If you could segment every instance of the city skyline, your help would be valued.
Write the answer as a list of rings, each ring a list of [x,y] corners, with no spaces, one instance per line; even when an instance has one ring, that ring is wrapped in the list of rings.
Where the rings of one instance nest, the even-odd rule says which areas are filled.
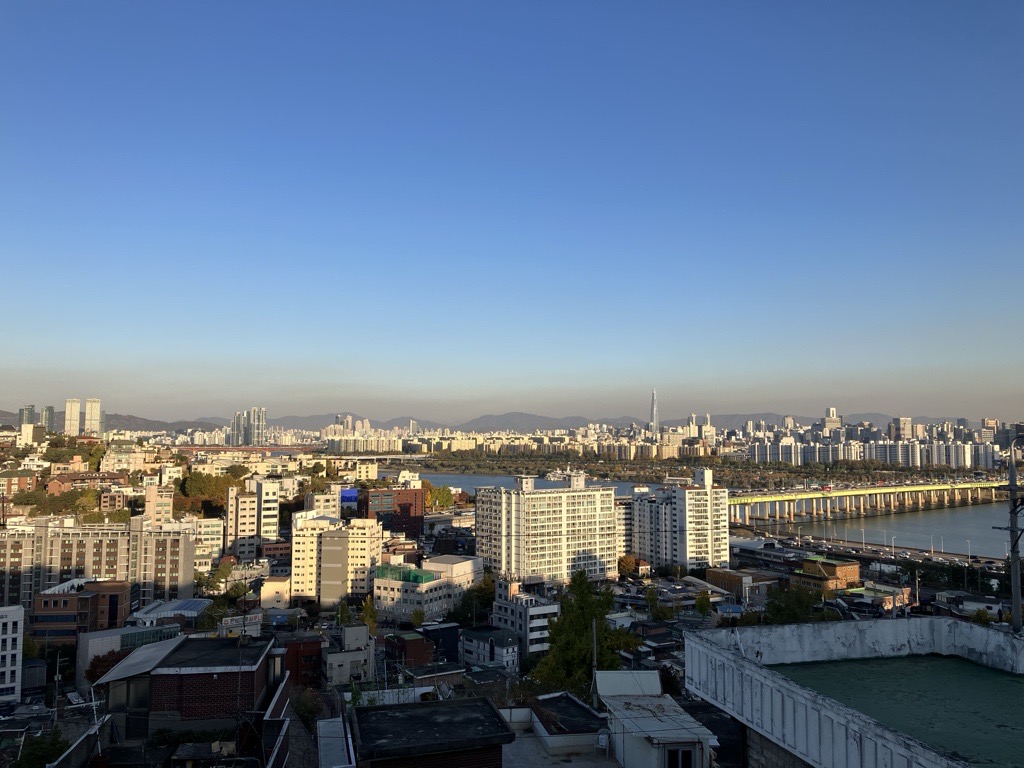
[[[351,410],[379,419],[405,415],[452,423],[491,413],[645,417],[645,391],[657,385],[661,420],[697,413],[776,412],[814,415],[833,403],[843,411],[1024,419],[1019,387],[1024,375],[1011,307],[1001,308],[1001,287],[1024,279],[1024,152],[1024,104],[1019,97],[1024,5],[921,2],[858,5],[524,4],[513,8],[454,2],[402,7],[312,4],[286,9],[248,3],[103,6],[16,3],[6,8],[0,71],[9,119],[3,133],[0,248],[12,264],[46,271],[31,289],[9,291],[4,308],[18,332],[6,335],[0,389],[6,407],[61,402],[80,393],[100,393],[106,410],[171,420],[230,414],[255,402],[280,415]]]

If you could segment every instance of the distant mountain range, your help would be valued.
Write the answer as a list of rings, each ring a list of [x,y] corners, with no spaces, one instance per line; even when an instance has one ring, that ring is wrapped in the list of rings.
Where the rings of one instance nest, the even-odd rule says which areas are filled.
[[[409,417],[401,417],[385,421],[371,420],[372,428],[388,430],[394,427],[407,427],[411,420],[415,420],[419,428],[429,430],[445,428],[467,432],[492,432],[507,431],[525,433],[541,430],[567,429],[598,423],[624,428],[634,424],[646,424],[647,419],[627,416],[595,418],[579,416],[556,418],[520,412],[512,412],[498,415],[484,415],[461,424],[446,424]],[[210,430],[230,424],[230,418],[207,416],[196,419],[167,422],[130,415],[106,414],[106,426],[107,430],[158,431]],[[712,424],[721,430],[741,430],[747,421],[781,424],[786,415],[770,412],[749,414],[712,414]],[[267,424],[285,429],[300,429],[316,431],[335,422],[337,413],[317,415],[269,418]],[[855,424],[867,421],[879,426],[888,424],[894,417],[881,413],[856,413],[844,415],[845,422]],[[956,417],[914,416],[914,423],[933,423],[955,421]],[[17,412],[0,411],[0,424],[17,425]],[[796,422],[805,426],[821,420],[820,416],[793,416]],[[688,419],[662,420],[662,426],[677,426],[686,424]],[[63,426],[64,412],[57,412],[54,417],[58,429]],[[340,413],[342,417],[351,415],[354,421],[366,418],[352,413]],[[697,414],[698,423],[703,423],[704,414]]]

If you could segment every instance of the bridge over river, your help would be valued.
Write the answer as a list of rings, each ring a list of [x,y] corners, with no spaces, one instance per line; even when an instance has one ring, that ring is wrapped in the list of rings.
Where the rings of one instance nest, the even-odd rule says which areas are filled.
[[[999,488],[1005,488],[1005,482],[993,481],[903,485],[842,489],[786,492],[762,494],[755,493],[731,494],[729,500],[730,523],[753,524],[759,521],[792,522],[798,519],[831,519],[834,515],[861,516],[955,506],[996,501]]]

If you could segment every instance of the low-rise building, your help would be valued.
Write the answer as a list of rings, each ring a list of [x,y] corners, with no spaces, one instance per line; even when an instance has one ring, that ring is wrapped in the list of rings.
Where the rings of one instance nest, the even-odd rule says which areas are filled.
[[[790,575],[790,585],[823,592],[847,589],[860,582],[860,564],[856,561],[835,559],[822,556],[805,557],[800,567]]]
[[[516,581],[499,580],[496,584],[495,600],[492,607],[491,621],[494,626],[514,631],[519,639],[519,653],[521,660],[530,654],[546,652],[550,648],[548,622],[560,615],[560,604],[556,601],[538,594],[522,591],[522,585]]]
[[[367,625],[360,623],[351,623],[340,626],[337,632],[330,637],[321,652],[321,674],[327,686],[334,686],[354,681],[361,682],[375,680],[374,645]]]
[[[424,560],[422,569],[404,565],[383,564],[377,567],[374,589],[375,604],[382,613],[397,620],[411,620],[415,611],[422,611],[425,620],[441,619],[458,605],[466,589],[482,578],[483,568],[480,558],[450,555],[444,555]]]
[[[126,581],[74,579],[44,591],[34,596],[29,625],[31,635],[37,643],[49,645],[74,645],[79,634],[122,627],[133,611],[140,607],[140,587]]]
[[[461,649],[462,663],[467,667],[499,664],[511,674],[517,674],[519,667],[519,637],[511,630],[490,626],[484,626],[463,630],[461,638]]]

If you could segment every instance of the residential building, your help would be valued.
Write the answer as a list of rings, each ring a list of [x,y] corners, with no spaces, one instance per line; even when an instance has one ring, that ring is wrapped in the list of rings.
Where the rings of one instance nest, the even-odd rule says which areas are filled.
[[[276,541],[279,537],[279,483],[253,478],[248,478],[245,493],[234,487],[228,488],[226,507],[226,527],[224,551],[237,557],[241,562],[254,560],[261,556],[261,546],[264,541]]]
[[[337,633],[332,635],[322,649],[322,678],[325,684],[330,687],[355,681],[362,682],[375,680],[374,642],[365,623],[351,623],[340,626]]]
[[[25,609],[18,604],[0,608],[0,703],[20,703],[22,686],[21,672],[22,662],[22,636],[24,631]]]
[[[35,594],[29,620],[29,633],[40,646],[51,645],[74,645],[79,634],[101,630],[121,628],[132,612],[140,607],[140,588],[125,581],[89,581],[85,579],[75,579]]]
[[[533,477],[519,477],[514,489],[491,487],[477,488],[476,515],[477,552],[495,573],[510,579],[531,583],[551,581],[567,583],[576,571],[583,570],[592,581],[615,578],[618,558],[624,551],[617,520],[613,487],[586,487],[583,472],[569,473],[569,488],[536,489]]]
[[[414,764],[420,768],[452,768],[456,766],[479,766],[485,768],[499,768],[503,765],[502,746],[516,741],[515,733],[489,699],[479,697],[376,706],[355,707],[352,716],[358,765],[364,768],[381,768]]]
[[[423,533],[423,517],[425,509],[425,491],[421,488],[396,488],[360,490],[358,498],[357,515],[362,518],[379,520],[384,528],[394,533],[400,533],[411,539],[418,539]]]
[[[79,634],[77,639],[75,673],[75,686],[78,693],[83,693],[90,687],[85,675],[94,658],[110,653],[122,651],[127,652],[151,643],[172,638],[181,634],[181,627],[175,623],[152,627],[144,627],[130,626],[114,629],[98,630]]]
[[[823,592],[828,591],[844,590],[858,584],[860,580],[860,565],[858,561],[837,559],[821,556],[805,557],[800,567],[790,574],[790,585]]]
[[[461,650],[462,662],[466,667],[495,665],[499,665],[510,674],[514,675],[518,673],[520,661],[519,654],[519,637],[511,630],[490,626],[483,626],[463,630],[461,637]]]
[[[227,444],[234,446],[262,446],[267,444],[266,407],[253,407],[245,411],[236,412],[229,433]]]
[[[550,648],[549,637],[549,621],[560,616],[560,604],[556,601],[534,593],[522,591],[522,585],[518,582],[501,579],[496,584],[495,600],[492,608],[491,621],[494,626],[514,631],[519,639],[519,656],[524,659],[530,654],[546,652]]]
[[[81,431],[81,402],[78,398],[66,399],[65,406],[64,434],[68,436],[78,436]]]
[[[18,426],[31,425],[36,424],[36,420],[35,405],[27,405],[20,408],[18,414]]]
[[[201,518],[190,516],[182,519],[182,524],[189,526],[193,533],[195,552],[195,567],[197,571],[206,572],[212,569],[215,562],[219,561],[223,553],[225,533],[225,520],[217,517]]]
[[[373,520],[353,519],[347,523],[335,517],[320,516],[296,522],[292,532],[291,553],[291,581],[292,599],[299,605],[308,601],[315,601],[325,606],[333,605],[345,598],[372,594],[375,567],[381,560],[384,532],[379,522]]]
[[[422,568],[384,564],[378,566],[373,587],[374,601],[379,611],[384,615],[399,620],[410,620],[417,610],[422,611],[425,620],[434,620],[442,618],[453,610],[459,604],[466,589],[482,578],[483,568],[481,558],[449,555],[423,560]]]
[[[260,606],[265,609],[273,608],[280,609],[288,609],[291,604],[291,581],[289,576],[269,576],[264,579],[260,591]]]
[[[97,398],[91,398],[86,400],[85,409],[85,420],[83,434],[90,436],[102,436],[104,430],[103,417],[101,409],[101,401]]]
[[[40,419],[40,423],[44,428],[47,433],[55,433],[55,410],[53,405],[47,405],[42,408]]]
[[[10,526],[0,531],[0,602],[31,608],[34,595],[76,578],[92,580],[109,579],[139,584],[142,605],[153,600],[191,597],[194,585],[194,542],[191,529],[180,526],[151,527],[141,515],[124,524],[77,525],[74,518],[34,518],[30,525]]]
[[[9,498],[17,493],[35,491],[37,477],[34,472],[18,470],[9,470],[0,472],[0,494],[7,496]]]
[[[161,730],[234,730],[237,726],[239,713],[259,711],[266,706],[275,686],[270,651],[274,641],[257,639],[244,644],[235,639],[199,638],[180,636],[138,648],[101,678],[97,685],[106,687],[107,707],[122,738],[127,740],[144,739]]]
[[[145,498],[144,515],[149,522],[155,525],[161,525],[174,522],[173,507],[174,492],[172,488],[152,486],[145,489]]]
[[[655,568],[679,566],[688,570],[729,565],[729,532],[728,489],[713,485],[712,471],[707,469],[695,469],[693,484],[676,481],[652,492],[633,494],[633,533],[632,554],[646,560]]]
[[[321,605],[333,605],[348,597],[361,597],[373,594],[376,567],[381,561],[384,532],[380,522],[373,520],[353,519],[340,527],[325,531],[320,535],[318,551],[319,572],[318,579],[318,599]]]
[[[114,472],[80,472],[58,475],[52,474],[46,484],[47,494],[57,495],[74,490],[84,490],[88,489],[97,490],[104,486],[123,485],[128,485],[129,481],[126,474]]]

